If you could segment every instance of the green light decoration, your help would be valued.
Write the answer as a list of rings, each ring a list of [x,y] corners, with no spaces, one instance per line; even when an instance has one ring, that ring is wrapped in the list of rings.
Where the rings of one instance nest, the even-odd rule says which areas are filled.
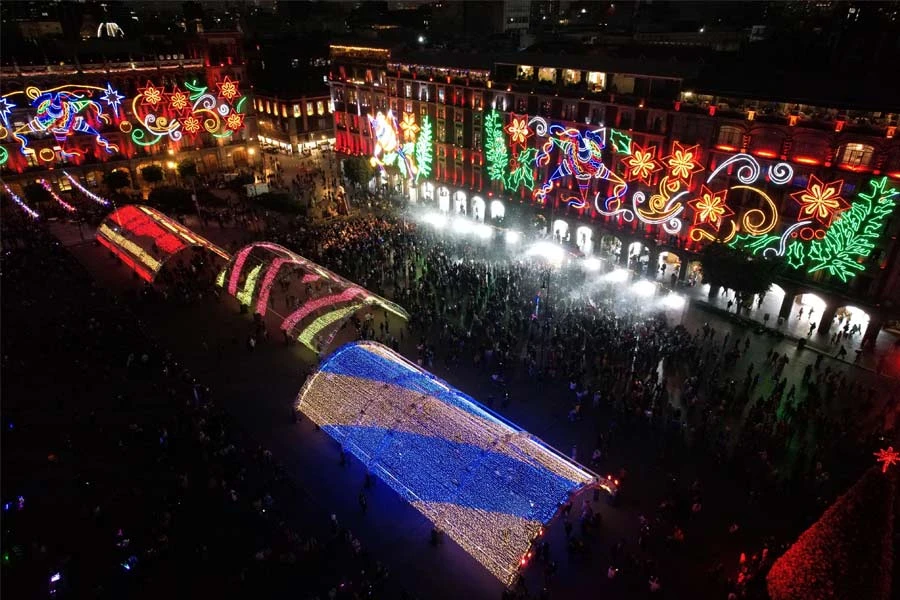
[[[505,187],[513,192],[523,186],[530,191],[534,189],[535,180],[533,164],[538,150],[534,148],[525,148],[518,153],[515,158],[516,168],[509,173],[505,180]]]
[[[259,264],[251,270],[246,279],[243,289],[236,294],[236,299],[242,304],[250,306],[255,287],[263,264]]]
[[[869,256],[884,226],[884,221],[893,211],[895,207],[894,197],[899,193],[896,189],[887,187],[887,177],[883,177],[879,180],[870,180],[871,192],[858,194],[861,201],[853,203],[850,209],[842,214],[827,230],[823,239],[811,241],[807,258],[811,264],[808,273],[824,270],[846,282],[849,277],[866,268],[857,260]]]
[[[795,269],[801,269],[806,259],[806,250],[804,244],[795,241],[788,246],[785,255],[788,265]]]
[[[893,213],[898,190],[887,186],[887,177],[869,180],[869,193],[859,192],[859,198],[830,225],[821,239],[804,240],[796,238],[794,231],[801,223],[791,226],[780,236],[770,234],[758,236],[739,234],[728,244],[732,247],[762,256],[782,256],[790,267],[812,274],[823,270],[845,282],[867,267],[862,261],[872,253],[884,227],[886,218]]]
[[[500,113],[495,110],[490,110],[485,118],[485,153],[488,165],[487,169],[489,178],[493,181],[498,181],[505,186],[509,160],[509,154],[506,139],[502,129]]]
[[[484,144],[488,175],[492,181],[499,181],[506,190],[513,192],[523,187],[533,191],[535,185],[534,162],[537,155],[537,149],[525,147],[513,156],[511,165],[507,136],[504,132],[501,114],[495,110],[490,110],[485,118],[485,144]]]
[[[615,151],[620,154],[630,155],[632,152],[632,138],[622,131],[614,129],[610,129],[610,135],[609,139],[612,144]]]
[[[430,177],[432,171],[433,151],[433,141],[432,126],[430,117],[424,116],[422,120],[422,126],[415,144],[415,160],[418,170],[416,177],[416,184],[422,179]]]
[[[5,165],[8,160],[9,156],[8,152],[6,148],[2,146],[0,146],[0,166]]]

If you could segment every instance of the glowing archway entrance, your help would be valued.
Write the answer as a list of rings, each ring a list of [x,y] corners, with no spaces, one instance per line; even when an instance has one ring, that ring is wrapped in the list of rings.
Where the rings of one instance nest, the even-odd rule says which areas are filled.
[[[446,187],[442,186],[438,188],[438,203],[440,212],[449,213],[450,211],[450,192]]]
[[[566,221],[559,219],[553,222],[552,235],[555,241],[562,243],[568,240],[569,234],[569,226]]]
[[[592,254],[594,245],[593,240],[593,230],[589,227],[581,225],[576,230],[576,242],[577,246],[582,253],[586,255]]]
[[[472,210],[473,218],[477,221],[484,222],[486,215],[486,205],[484,199],[479,196],[474,196],[472,199]]]
[[[453,194],[453,205],[454,213],[463,215],[467,214],[467,197],[465,193],[466,192],[458,191]]]

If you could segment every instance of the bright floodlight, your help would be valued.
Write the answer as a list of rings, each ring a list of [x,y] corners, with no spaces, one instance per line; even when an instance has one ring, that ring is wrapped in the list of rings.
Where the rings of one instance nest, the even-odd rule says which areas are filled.
[[[507,244],[514,244],[519,242],[520,238],[520,232],[510,230],[505,233],[505,240]]]
[[[431,212],[424,216],[424,221],[438,229],[443,228],[447,223],[447,217],[443,214]]]
[[[663,298],[663,304],[667,309],[677,310],[683,308],[685,304],[685,297],[675,293],[670,293]]]
[[[458,217],[453,220],[453,230],[458,233],[462,234],[466,234],[470,233],[474,230],[474,226],[472,222],[462,217]]]
[[[647,297],[651,296],[655,293],[656,289],[656,285],[652,282],[646,280],[642,280],[635,283],[631,286],[632,291],[637,295]]]
[[[624,269],[618,268],[606,275],[607,281],[614,283],[621,283],[627,281],[629,278],[629,272]]]
[[[565,254],[563,248],[548,241],[539,241],[534,244],[527,250],[526,255],[539,257],[554,263],[560,263],[563,261]]]
[[[493,229],[488,225],[484,224],[480,224],[475,226],[475,232],[477,236],[483,239],[490,239],[493,234]]]
[[[597,271],[601,268],[602,264],[601,260],[595,257],[588,257],[582,262],[582,266],[584,270],[593,272]]]

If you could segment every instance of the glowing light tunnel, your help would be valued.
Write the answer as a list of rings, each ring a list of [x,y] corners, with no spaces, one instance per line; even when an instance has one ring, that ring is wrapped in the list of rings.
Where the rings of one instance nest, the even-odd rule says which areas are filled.
[[[355,342],[343,346],[326,359],[300,392],[296,408],[323,429],[484,566],[494,575],[509,585],[534,540],[572,492],[598,481],[596,476],[521,429],[384,346],[373,342]]]
[[[96,240],[108,249],[146,281],[152,282],[164,264],[174,256],[188,247],[203,247],[227,261],[230,256],[222,249],[163,214],[149,207],[140,205],[127,205],[109,214],[97,229]]]

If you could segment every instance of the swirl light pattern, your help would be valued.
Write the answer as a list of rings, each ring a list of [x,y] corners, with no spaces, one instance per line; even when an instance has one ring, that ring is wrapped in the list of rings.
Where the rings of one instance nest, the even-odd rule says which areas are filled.
[[[535,539],[570,495],[598,480],[596,476],[513,424],[382,345],[370,341],[347,344],[330,356],[306,383],[297,400],[297,409],[308,417],[456,542],[501,581],[510,585]]]

